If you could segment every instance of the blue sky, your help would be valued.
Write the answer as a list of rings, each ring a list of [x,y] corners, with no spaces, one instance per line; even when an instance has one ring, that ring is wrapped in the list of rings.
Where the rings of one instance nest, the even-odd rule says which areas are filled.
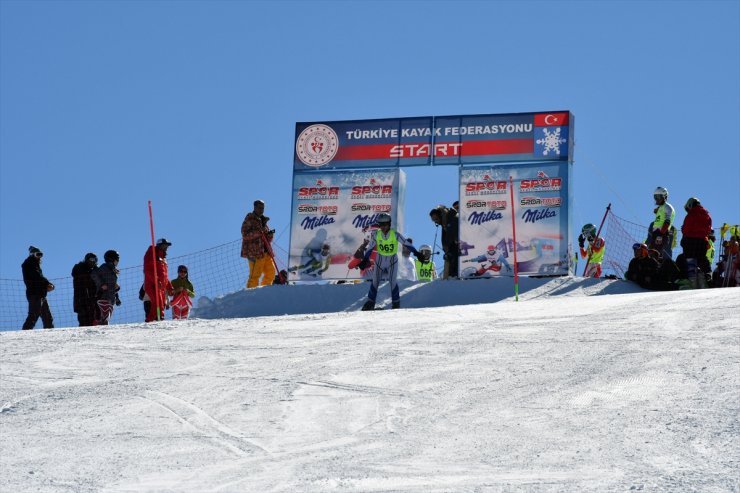
[[[120,250],[122,267],[140,264],[149,240],[147,200],[153,200],[157,234],[173,241],[172,255],[189,253],[239,238],[240,223],[255,198],[263,198],[283,246],[287,248],[295,122],[467,114],[570,110],[576,118],[574,223],[598,222],[608,201],[618,215],[647,226],[652,216],[652,192],[658,184],[669,188],[680,226],[685,199],[698,195],[718,223],[740,220],[740,12],[739,2],[194,2],[22,2],[2,0],[0,10],[0,278],[20,278],[20,265],[31,243],[45,251],[44,273],[49,277],[66,276],[87,251]],[[418,242],[431,242],[435,232],[427,211],[439,202],[449,204],[456,198],[457,168],[407,168],[406,232]]]

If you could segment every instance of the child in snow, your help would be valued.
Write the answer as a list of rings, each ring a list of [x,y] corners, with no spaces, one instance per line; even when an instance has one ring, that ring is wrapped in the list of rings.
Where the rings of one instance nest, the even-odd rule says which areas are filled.
[[[184,265],[179,265],[177,271],[178,277],[171,281],[173,289],[173,297],[170,305],[172,309],[172,315],[174,320],[187,319],[191,308],[193,304],[191,298],[194,298],[195,294],[193,285],[188,276],[188,268]]]

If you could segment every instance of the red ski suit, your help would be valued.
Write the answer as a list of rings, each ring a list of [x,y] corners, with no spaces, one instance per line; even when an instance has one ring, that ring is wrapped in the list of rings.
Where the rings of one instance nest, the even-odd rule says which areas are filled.
[[[144,288],[147,295],[151,301],[151,307],[146,317],[146,322],[149,322],[164,319],[164,312],[167,298],[167,294],[172,293],[173,289],[172,285],[169,279],[167,262],[165,258],[165,252],[158,247],[154,247],[150,246],[147,250],[144,259]],[[156,272],[158,285],[155,286],[155,278],[154,280],[155,266],[152,252],[152,248],[155,248],[156,260]],[[159,319],[157,310],[159,304]]]

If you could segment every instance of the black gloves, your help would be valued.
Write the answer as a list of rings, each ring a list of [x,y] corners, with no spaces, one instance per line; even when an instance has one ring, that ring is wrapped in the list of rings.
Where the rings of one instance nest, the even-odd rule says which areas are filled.
[[[370,263],[369,259],[364,259],[363,257],[363,261],[362,259],[357,266],[360,270],[363,270],[369,267]]]
[[[120,306],[121,305],[121,301],[118,295],[119,294],[116,294],[115,303],[116,306]]]
[[[584,234],[580,234],[578,238],[578,243],[580,248],[583,248],[585,243],[585,239],[583,235]]]

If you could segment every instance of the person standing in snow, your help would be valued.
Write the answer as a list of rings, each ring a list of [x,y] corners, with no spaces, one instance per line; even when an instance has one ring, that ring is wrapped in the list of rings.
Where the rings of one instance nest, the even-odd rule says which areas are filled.
[[[160,238],[154,246],[149,246],[144,257],[144,285],[145,295],[149,298],[150,304],[148,312],[145,321],[148,322],[164,320],[164,310],[169,308],[169,300],[168,295],[173,294],[173,288],[168,276],[168,267],[166,259],[168,248],[172,244],[164,238]]]
[[[418,281],[425,282],[429,282],[437,278],[436,267],[431,258],[432,256],[432,249],[430,245],[424,244],[419,249],[419,255],[415,261],[415,270]]]
[[[658,186],[654,192],[655,207],[654,212],[655,216],[654,221],[648,226],[648,235],[646,243],[650,249],[655,249],[659,251],[663,258],[672,258],[672,252],[675,230],[673,226],[675,215],[675,210],[671,204],[667,202],[668,196],[668,189]]]
[[[411,258],[411,251],[406,246],[402,246],[401,256],[399,263],[399,279],[413,281],[417,280],[417,275],[414,259]],[[412,238],[405,238],[409,244],[413,244]]]
[[[183,265],[179,265],[177,269],[178,277],[170,281],[173,287],[173,298],[171,302],[172,314],[173,320],[187,319],[191,308],[193,304],[192,300],[195,296],[194,286],[189,279],[187,266]]]
[[[597,235],[597,229],[593,224],[589,223],[583,226],[582,231],[578,238],[581,258],[588,258],[588,266],[584,277],[589,277],[600,278],[602,271],[601,266],[605,252],[605,240]],[[588,247],[584,247],[586,242],[588,242]]]
[[[270,217],[264,216],[265,205],[264,201],[258,199],[253,202],[253,211],[247,214],[242,224],[241,230],[242,242],[241,257],[248,259],[249,269],[249,275],[246,286],[247,289],[255,288],[258,284],[265,286],[273,284],[276,273],[272,258],[269,253],[267,242],[272,242],[274,230],[270,230],[267,225]]]
[[[32,246],[29,249],[29,255],[22,264],[22,269],[23,279],[26,286],[26,295],[29,305],[27,318],[22,326],[22,330],[32,330],[40,316],[42,320],[44,329],[53,329],[53,319],[47,299],[47,294],[54,289],[54,285],[46,278],[43,275],[41,267],[41,260],[43,256],[43,252],[36,247]]]
[[[682,235],[681,244],[687,263],[690,259],[694,259],[696,266],[700,268],[703,274],[706,278],[710,278],[711,269],[711,265],[707,256],[707,252],[709,245],[708,237],[712,234],[712,220],[710,215],[697,198],[692,197],[687,200],[684,208],[687,213],[681,228]],[[681,274],[688,274],[686,271]]]
[[[377,249],[377,255],[367,302],[363,305],[362,310],[373,310],[375,306],[378,287],[382,277],[386,277],[391,285],[392,309],[400,308],[400,293],[397,282],[399,245],[404,245],[418,257],[418,252],[408,240],[399,233],[391,228],[391,216],[386,213],[379,213],[375,222],[380,226],[375,235],[371,236],[362,260],[356,267],[362,270],[368,267],[370,262],[369,258],[373,251]]]
[[[455,278],[458,277],[459,244],[459,222],[456,210],[453,208],[448,209],[442,205],[440,205],[430,211],[429,215],[434,224],[442,228],[441,240],[444,253],[444,262],[443,279]]]
[[[118,252],[114,250],[107,250],[104,255],[104,264],[92,272],[91,276],[97,288],[97,295],[98,315],[95,325],[108,325],[115,306],[120,306],[121,302],[118,293],[121,287],[117,284],[119,271],[117,267],[120,260],[120,256]]]
[[[71,273],[73,280],[73,308],[78,317],[79,327],[92,326],[96,318],[97,306],[97,289],[93,280],[91,274],[97,267],[98,257],[93,253],[87,253],[82,261],[74,265]]]

